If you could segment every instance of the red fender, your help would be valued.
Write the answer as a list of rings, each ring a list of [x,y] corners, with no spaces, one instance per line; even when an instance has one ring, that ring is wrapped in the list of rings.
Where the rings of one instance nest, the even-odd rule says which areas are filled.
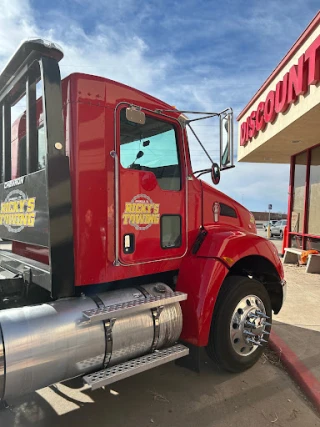
[[[177,290],[188,293],[188,299],[181,304],[184,322],[181,339],[197,346],[207,346],[214,306],[221,286],[231,267],[242,258],[253,255],[265,258],[271,262],[277,270],[280,280],[283,279],[283,268],[277,250],[273,244],[264,238],[257,235],[229,228],[224,229],[218,226],[207,227],[208,232],[197,254],[187,254],[180,267],[177,285]]]

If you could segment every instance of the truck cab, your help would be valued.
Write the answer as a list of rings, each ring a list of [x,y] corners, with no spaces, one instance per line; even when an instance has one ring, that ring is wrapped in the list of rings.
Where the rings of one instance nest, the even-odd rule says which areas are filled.
[[[240,371],[252,366],[260,357],[270,332],[272,312],[277,313],[282,306],[285,285],[281,262],[273,244],[258,236],[252,214],[237,202],[200,179],[204,173],[211,173],[213,182],[218,184],[221,172],[233,166],[232,109],[226,109],[218,113],[200,113],[196,119],[189,118],[194,112],[181,111],[150,95],[106,78],[76,73],[61,80],[58,64],[63,55],[57,45],[40,40],[23,42],[0,77],[0,93],[2,133],[1,146],[2,152],[0,194],[0,237],[12,240],[12,251],[0,251],[1,282],[0,287],[0,323],[3,333],[0,343],[7,370],[0,375],[0,400],[2,379],[3,399],[81,374],[93,389],[110,383],[110,369],[122,365],[114,380],[122,378],[123,365],[132,361],[132,374],[139,372],[142,358],[150,357],[154,366],[183,356],[194,362],[194,355],[202,346],[225,370]],[[217,118],[220,131],[220,153],[218,161],[214,162],[192,128],[192,122],[206,117]],[[191,166],[188,133],[195,137],[209,160],[208,168],[193,172]],[[33,320],[23,332],[23,338],[36,345],[23,354],[17,348],[22,326],[30,315]],[[33,358],[27,370],[36,380],[29,385],[14,366],[29,357]],[[25,111],[11,126],[11,109],[25,98]],[[43,323],[51,338],[40,342],[38,332]],[[59,362],[49,355],[57,344],[62,350]],[[73,334],[65,337],[60,327],[71,327]],[[48,359],[44,367],[38,365],[45,352]]]

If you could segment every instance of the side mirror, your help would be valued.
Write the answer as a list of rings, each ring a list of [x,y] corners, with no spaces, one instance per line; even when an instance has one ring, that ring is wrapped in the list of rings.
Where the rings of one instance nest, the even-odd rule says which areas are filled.
[[[214,185],[218,185],[220,181],[220,168],[218,164],[217,163],[213,163],[211,169],[211,178]]]
[[[145,113],[140,110],[139,108],[135,107],[127,107],[126,110],[126,119],[130,122],[142,125],[146,124],[145,123],[146,118],[145,117]]]
[[[233,113],[232,109],[227,110],[229,111],[220,116],[220,169],[223,170],[223,169],[233,167],[233,143],[234,145],[233,136]]]

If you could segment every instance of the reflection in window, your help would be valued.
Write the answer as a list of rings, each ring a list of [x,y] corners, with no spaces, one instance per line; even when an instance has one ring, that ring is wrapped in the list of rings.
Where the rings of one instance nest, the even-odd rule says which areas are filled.
[[[42,125],[39,129],[38,127],[38,170],[45,168],[46,160],[46,140],[45,131],[43,126]]]
[[[303,248],[303,245],[302,236],[296,235],[292,235],[291,240],[291,247],[301,249]]]
[[[122,109],[120,115],[120,161],[123,168],[132,169],[151,172],[155,174],[159,186],[165,190],[180,190],[181,186],[181,177],[176,137],[175,131],[173,125],[164,121],[156,119],[152,117],[146,116],[146,121],[144,125],[129,122],[126,118],[126,109]]]
[[[316,250],[320,252],[320,239],[318,238],[313,238],[310,237],[306,238],[306,250]],[[319,227],[317,233],[318,235],[319,233]]]
[[[41,170],[41,169],[45,168],[46,160],[46,139],[44,127],[42,126],[38,128],[38,166],[37,170]],[[18,176],[22,176],[26,175],[26,135],[20,139],[18,149],[18,159],[19,165]]]
[[[303,232],[304,210],[305,193],[306,173],[307,155],[307,151],[296,156],[295,161],[294,185],[293,194],[293,203],[292,222],[291,231],[296,232]]]
[[[181,215],[161,215],[161,247],[164,249],[180,247],[181,245]]]
[[[308,234],[320,235],[320,146],[311,150],[310,176],[309,192],[308,227]]]

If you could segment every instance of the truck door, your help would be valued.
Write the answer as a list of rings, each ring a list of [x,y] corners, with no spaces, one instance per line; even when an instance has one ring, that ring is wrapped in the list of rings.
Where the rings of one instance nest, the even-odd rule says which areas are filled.
[[[183,144],[182,143],[182,130],[178,121],[161,115],[145,111],[145,124],[130,122],[126,116],[126,104],[117,109],[117,153],[119,157],[118,181],[119,185],[118,192],[119,196],[117,213],[119,223],[118,250],[118,261],[124,264],[135,264],[182,257],[186,250],[186,193]]]

